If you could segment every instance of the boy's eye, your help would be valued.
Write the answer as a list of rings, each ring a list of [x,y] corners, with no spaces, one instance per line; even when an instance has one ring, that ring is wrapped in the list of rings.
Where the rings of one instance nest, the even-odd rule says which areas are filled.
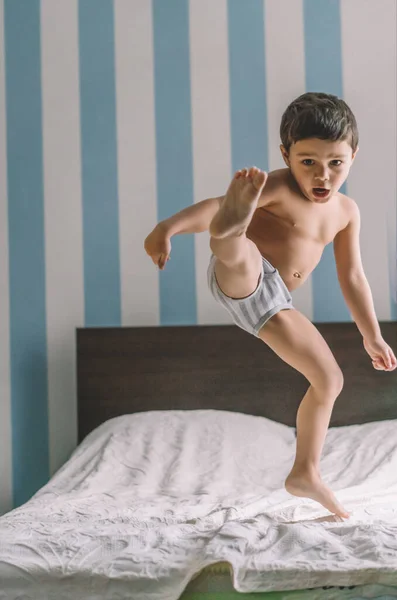
[[[312,165],[314,161],[311,159],[305,159],[301,162],[307,166],[311,166]],[[330,162],[334,166],[340,166],[342,163],[342,161],[338,159],[336,159]]]

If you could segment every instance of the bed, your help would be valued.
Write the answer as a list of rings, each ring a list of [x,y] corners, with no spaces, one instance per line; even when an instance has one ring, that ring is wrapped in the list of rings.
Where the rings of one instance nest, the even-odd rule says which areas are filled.
[[[77,329],[78,446],[64,466],[27,503],[0,518],[0,599],[55,599],[222,600],[253,598],[260,600],[328,600],[335,598],[397,598],[397,371],[386,373],[374,370],[354,323],[316,325],[332,349],[344,373],[345,386],[335,405],[321,461],[322,476],[352,514],[350,522],[339,519],[311,500],[292,497],[282,486],[294,458],[296,411],[308,385],[302,375],[281,361],[264,343],[233,326],[187,326]],[[384,339],[397,350],[397,322],[381,322]]]

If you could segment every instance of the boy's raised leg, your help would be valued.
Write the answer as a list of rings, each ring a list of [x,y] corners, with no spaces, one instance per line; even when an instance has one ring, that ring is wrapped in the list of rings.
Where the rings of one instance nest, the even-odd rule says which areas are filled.
[[[220,208],[212,220],[209,228],[209,232],[212,237],[220,239],[232,236],[240,236],[245,232],[251,220],[267,178],[268,174],[252,166],[250,170],[244,169],[237,171],[230,184]]]
[[[210,243],[211,250],[217,258],[215,266],[215,273],[219,286],[225,294],[234,298],[241,298],[249,295],[256,289],[262,266],[262,259],[259,251],[255,244],[246,237],[245,233],[255,211],[268,175],[255,167],[237,171],[231,182],[219,209],[210,223],[209,232],[211,236]]]

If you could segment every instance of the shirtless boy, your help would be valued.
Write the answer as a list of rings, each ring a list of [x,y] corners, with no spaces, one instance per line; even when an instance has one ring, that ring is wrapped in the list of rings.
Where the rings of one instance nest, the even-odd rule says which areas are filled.
[[[354,115],[344,101],[334,96],[321,93],[307,93],[294,100],[287,108],[282,118],[280,129],[282,155],[287,167],[267,174],[256,167],[242,169],[236,172],[225,195],[204,200],[186,208],[157,225],[145,240],[145,251],[162,271],[170,257],[172,235],[183,233],[196,233],[209,230],[212,254],[208,271],[208,283],[213,296],[231,315],[236,324],[265,342],[281,359],[304,375],[310,384],[297,412],[297,444],[294,464],[285,482],[286,491],[296,496],[311,498],[342,518],[348,518],[349,514],[322,480],[319,467],[321,454],[335,401],[343,388],[343,375],[327,343],[312,322],[292,306],[291,291],[301,286],[319,262],[325,245],[333,241],[339,283],[350,312],[363,338],[363,344],[376,370],[393,371],[397,366],[397,361],[393,351],[384,340],[375,314],[371,292],[362,265],[359,245],[360,211],[354,200],[338,191],[347,177],[358,150],[358,133]]]

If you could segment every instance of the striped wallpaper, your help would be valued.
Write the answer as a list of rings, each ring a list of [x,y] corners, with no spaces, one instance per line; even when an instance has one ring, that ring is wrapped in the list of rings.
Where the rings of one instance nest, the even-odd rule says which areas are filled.
[[[364,267],[370,283],[379,320],[396,320],[396,0],[0,0],[0,514],[27,501],[69,457],[77,440],[76,413],[75,327],[229,323],[229,317],[213,300],[205,285],[209,250],[207,233],[173,238],[172,260],[160,274],[143,251],[143,241],[156,222],[199,200],[224,193],[234,170],[254,163],[267,171],[282,167],[278,130],[282,112],[290,101],[305,91],[323,91],[343,96],[356,114],[360,132],[360,151],[343,190],[357,200],[362,214],[361,244]],[[331,243],[309,281],[293,294],[294,305],[313,321],[346,321],[351,319],[338,286]]]

